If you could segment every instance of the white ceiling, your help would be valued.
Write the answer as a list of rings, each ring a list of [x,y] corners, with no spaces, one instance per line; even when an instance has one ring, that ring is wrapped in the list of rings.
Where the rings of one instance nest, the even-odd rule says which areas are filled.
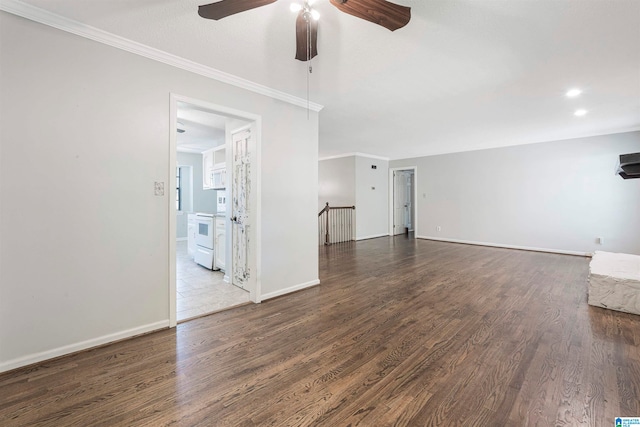
[[[640,0],[395,0],[399,4],[412,7],[411,23],[394,32],[337,11],[327,0],[318,0],[316,8],[320,13],[318,55],[312,62],[314,72],[308,76],[306,64],[295,60],[295,15],[289,11],[290,1],[286,0],[216,21],[201,19],[196,8],[207,0],[28,0],[24,2],[118,35],[306,99],[308,78],[310,99],[325,106],[320,115],[320,157],[356,152],[399,158],[554,140],[640,129]],[[585,92],[575,100],[564,97],[564,92],[573,87],[581,87]],[[572,114],[579,107],[590,111],[580,119]]]
[[[200,153],[225,143],[225,128],[226,118],[222,116],[216,115],[193,105],[182,102],[178,102],[177,115],[178,127],[186,131],[182,133],[177,133],[177,150],[183,152]]]

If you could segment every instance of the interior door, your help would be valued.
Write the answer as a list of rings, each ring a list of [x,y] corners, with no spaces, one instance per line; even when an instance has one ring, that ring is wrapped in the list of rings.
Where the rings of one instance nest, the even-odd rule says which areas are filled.
[[[412,231],[413,226],[411,217],[412,209],[412,193],[413,191],[412,186],[413,174],[410,170],[404,173],[405,184],[404,189],[405,189],[404,200],[405,201],[404,206],[405,206],[404,213],[404,222],[403,226]]]
[[[231,216],[232,226],[232,283],[244,289],[251,290],[249,282],[252,278],[251,260],[249,251],[252,228],[250,221],[251,174],[251,130],[247,129],[232,135],[233,155],[233,161],[232,212]]]
[[[393,225],[394,235],[400,234],[404,233],[407,204],[406,173],[403,171],[394,171],[394,204],[393,213],[394,211]]]

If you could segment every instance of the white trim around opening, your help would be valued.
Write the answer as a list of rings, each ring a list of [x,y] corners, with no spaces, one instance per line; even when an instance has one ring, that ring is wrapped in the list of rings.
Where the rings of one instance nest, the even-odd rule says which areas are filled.
[[[255,248],[251,248],[256,255],[256,278],[255,289],[250,291],[252,301],[258,304],[261,300],[261,285],[260,281],[261,273],[261,190],[260,180],[261,172],[261,157],[260,153],[262,125],[261,116],[178,94],[170,93],[169,156],[168,172],[170,192],[167,205],[169,222],[168,227],[169,258],[167,263],[169,281],[168,285],[169,297],[169,327],[175,327],[177,323],[176,294],[176,238],[175,191],[176,181],[175,170],[177,155],[177,115],[179,102],[187,103],[206,110],[218,115],[249,121],[255,137],[256,151],[256,210],[254,221],[256,231]]]
[[[414,202],[412,207],[414,211],[414,222],[413,226],[414,238],[418,235],[418,190],[417,192],[418,175],[417,166],[407,166],[401,167],[389,168],[389,236],[393,237],[394,235],[394,172],[399,171],[406,171],[410,170],[413,171],[414,177],[413,184]]]

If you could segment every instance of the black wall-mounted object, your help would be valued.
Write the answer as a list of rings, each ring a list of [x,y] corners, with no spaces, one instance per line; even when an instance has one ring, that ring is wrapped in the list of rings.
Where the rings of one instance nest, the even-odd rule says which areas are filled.
[[[624,154],[619,156],[619,164],[617,172],[622,178],[627,179],[640,178],[640,152],[638,153]]]

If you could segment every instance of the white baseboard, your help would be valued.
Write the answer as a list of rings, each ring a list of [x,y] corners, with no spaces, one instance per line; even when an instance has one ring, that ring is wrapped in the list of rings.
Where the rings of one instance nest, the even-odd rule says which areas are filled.
[[[230,283],[230,275],[229,277],[226,273],[223,277],[223,281],[226,283]]]
[[[261,301],[262,301],[283,295],[304,289],[315,286],[321,283],[319,279],[316,279],[311,281],[273,292],[261,295]]]
[[[188,239],[188,237],[180,237],[176,238],[177,243],[178,242],[183,241],[187,241]]]
[[[421,239],[465,244],[512,249],[540,252],[555,253],[559,254],[580,256],[589,257],[593,254],[586,252],[572,251],[557,249],[542,248],[523,246],[502,244],[485,242],[472,241],[447,238],[441,238],[429,236],[416,236],[416,238]]]
[[[106,335],[92,339],[37,353],[31,354],[0,363],[0,372],[4,372],[61,356],[96,347],[102,345],[139,335],[162,329],[169,328],[169,320],[162,321]]]
[[[389,235],[388,233],[384,233],[384,234],[371,235],[367,236],[356,237],[356,241],[371,239],[383,237],[388,237]]]

